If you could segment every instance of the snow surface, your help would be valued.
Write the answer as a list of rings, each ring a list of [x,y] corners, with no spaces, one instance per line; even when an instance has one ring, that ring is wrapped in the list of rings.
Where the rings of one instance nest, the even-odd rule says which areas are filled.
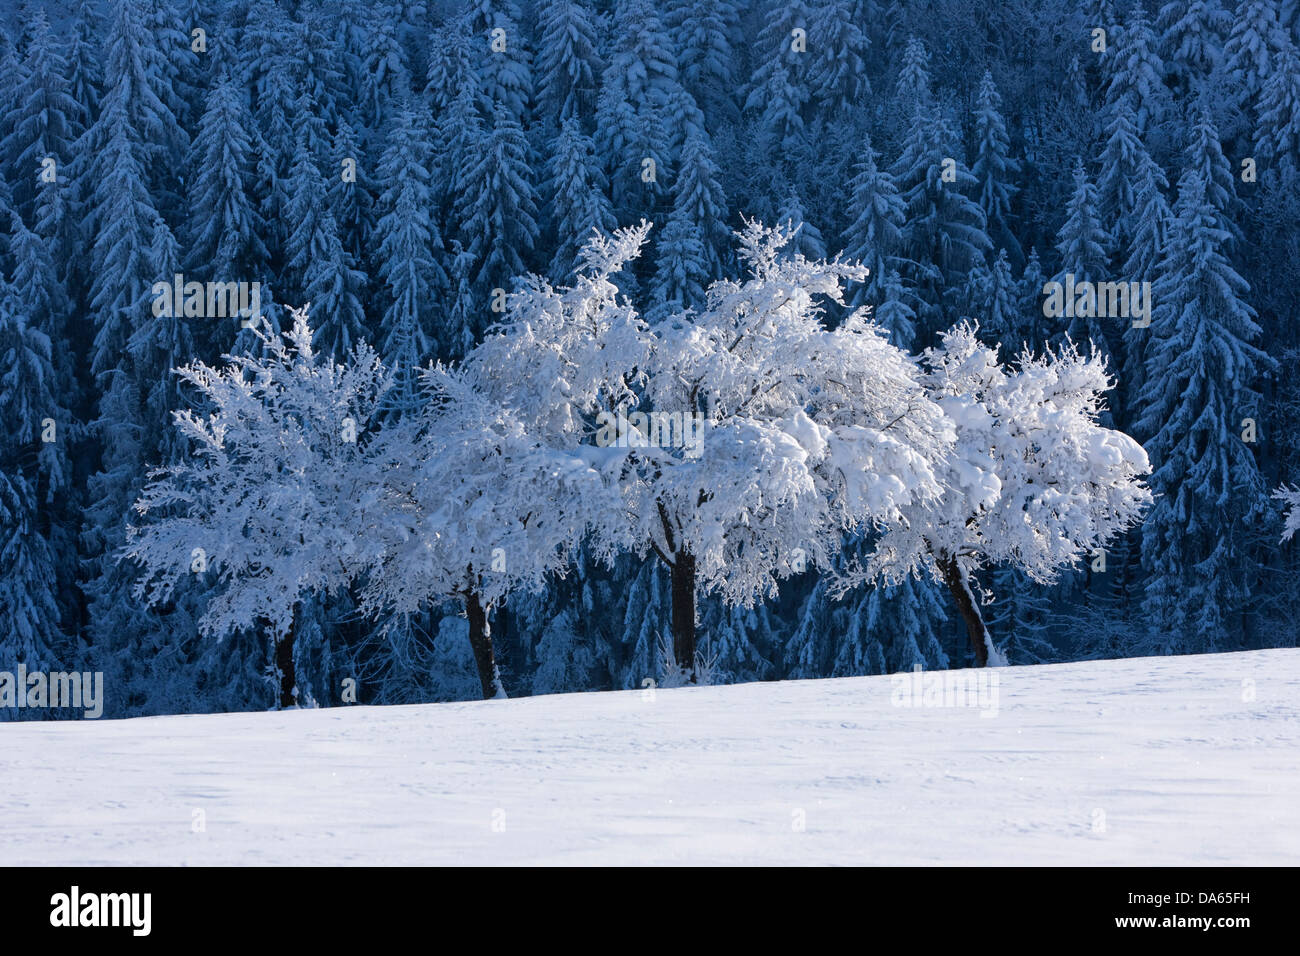
[[[983,717],[980,709],[895,707],[890,676],[665,690],[561,695],[488,702],[0,725],[0,864],[931,864],[1300,864],[1300,649],[999,668],[997,716]],[[203,810],[205,830],[195,833],[195,810]]]

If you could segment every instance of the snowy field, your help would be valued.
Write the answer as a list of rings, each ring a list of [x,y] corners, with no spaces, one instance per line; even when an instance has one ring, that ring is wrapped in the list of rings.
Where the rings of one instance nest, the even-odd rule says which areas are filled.
[[[106,721],[0,724],[0,864],[1300,864],[1300,650],[1273,650],[1205,656],[1121,660],[1002,670],[975,707],[901,707],[899,682],[882,677],[542,697],[494,702]]]

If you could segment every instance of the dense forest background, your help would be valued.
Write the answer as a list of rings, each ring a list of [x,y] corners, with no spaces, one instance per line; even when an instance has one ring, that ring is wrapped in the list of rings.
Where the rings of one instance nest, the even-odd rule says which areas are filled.
[[[983,574],[992,633],[1013,664],[1297,645],[1300,549],[1277,544],[1283,523],[1270,489],[1300,479],[1300,304],[1300,2],[1176,0],[1160,6],[1071,0],[785,0],[754,4],[715,0],[422,3],[108,1],[9,7],[0,53],[0,668],[105,671],[108,715],[262,709],[275,703],[269,639],[258,632],[203,639],[194,624],[216,579],[197,573],[168,607],[150,610],[132,591],[137,569],[117,557],[147,473],[182,454],[169,412],[190,402],[171,369],[259,347],[236,319],[155,315],[153,285],[182,272],[187,281],[258,282],[268,319],[309,300],[318,349],[341,358],[361,339],[400,366],[458,357],[493,324],[493,295],[527,270],[564,280],[589,230],[652,220],[651,244],[624,290],[650,319],[701,299],[709,281],[735,268],[732,232],[744,218],[801,223],[799,251],[861,258],[873,271],[850,305],[870,304],[895,343],[918,352],[963,317],[1009,357],[1074,338],[1106,353],[1117,382],[1107,415],[1149,451],[1156,502],[1133,533],[1049,586],[998,568]],[[716,682],[808,678],[966,665],[965,630],[930,580],[854,592],[837,602],[812,572],[787,583],[776,601],[734,610],[704,596],[699,627]],[[514,594],[496,618],[497,659],[511,695],[635,687],[659,674],[669,611],[668,574],[657,561],[623,557],[611,569],[584,559],[543,594]],[[304,601],[294,616],[297,673],[306,701],[336,705],[348,677],[366,704],[471,698],[480,695],[463,619],[445,607],[397,622],[366,621],[344,595]],[[1063,278],[1152,282],[1153,320],[1044,317],[1043,283]]]

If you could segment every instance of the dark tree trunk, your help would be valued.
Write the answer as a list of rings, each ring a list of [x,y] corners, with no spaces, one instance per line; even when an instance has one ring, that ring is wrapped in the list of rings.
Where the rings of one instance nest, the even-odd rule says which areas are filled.
[[[296,675],[294,663],[294,631],[291,623],[287,632],[276,639],[274,652],[276,669],[279,675],[279,708],[284,709],[296,706]]]
[[[487,609],[483,606],[477,594],[469,590],[464,596],[469,624],[469,636],[481,684],[483,699],[491,699],[497,696],[499,688],[499,679],[496,667]]]
[[[977,667],[987,666],[988,656],[988,633],[970,587],[968,574],[955,557],[945,556],[937,558],[938,566],[957,606],[959,612],[966,625]]]
[[[673,636],[674,655],[678,665],[690,675],[691,682],[695,681],[694,671],[696,652],[696,600],[695,588],[696,566],[694,554],[679,552],[674,555],[674,562],[671,567],[671,621]]]

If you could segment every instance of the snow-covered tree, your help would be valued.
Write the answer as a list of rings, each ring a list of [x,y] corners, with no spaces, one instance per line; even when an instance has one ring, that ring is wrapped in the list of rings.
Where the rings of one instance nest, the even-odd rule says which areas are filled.
[[[809,51],[808,31],[812,21],[808,5],[801,0],[777,0],[768,4],[764,13],[764,24],[757,37],[755,64],[745,101],[745,109],[758,117],[763,128],[776,144],[787,144],[803,126],[802,110],[811,97],[812,55]]]
[[[1082,287],[1072,310],[1073,315],[1063,329],[1073,341],[1082,345],[1088,342],[1103,354],[1109,354],[1108,336],[1100,313],[1101,305],[1095,292],[1095,284],[1106,281],[1108,274],[1107,235],[1098,215],[1098,196],[1096,187],[1089,181],[1081,162],[1077,162],[1074,172],[1074,188],[1066,210],[1066,218],[1060,229],[1057,246],[1061,256],[1061,268],[1054,281],[1071,289],[1076,283]]]
[[[448,276],[434,256],[441,249],[441,238],[430,215],[430,180],[428,152],[420,140],[412,112],[404,109],[398,116],[378,168],[378,179],[388,186],[379,200],[381,214],[375,234],[375,253],[388,304],[383,314],[381,351],[396,379],[391,396],[395,409],[405,411],[417,405],[418,384],[415,373],[433,351],[434,314],[448,286]]]
[[[1282,540],[1287,541],[1300,530],[1300,489],[1284,487],[1276,490],[1273,496],[1276,499],[1281,500],[1288,509],[1286,516]]]
[[[1163,81],[1165,69],[1158,51],[1158,40],[1139,4],[1135,4],[1106,52],[1109,69],[1109,81],[1106,91],[1106,104],[1109,109],[1122,102],[1131,113],[1138,136],[1145,136],[1156,130],[1168,119],[1171,108],[1170,94]]]
[[[614,296],[612,283],[597,307],[581,299],[585,284],[558,296],[541,286],[513,300],[505,332],[477,349],[473,361],[491,369],[501,389],[528,389],[530,404],[571,443],[594,446],[616,463],[625,516],[610,515],[594,530],[599,540],[655,555],[671,569],[674,658],[685,672],[696,667],[696,591],[746,606],[776,590],[776,581],[808,566],[825,565],[839,546],[841,533],[937,491],[930,466],[949,438],[946,422],[922,396],[914,365],[857,311],[831,332],[820,321],[820,298],[842,303],[842,282],[863,278],[863,267],[780,255],[792,231],[750,224],[740,235],[740,254],[750,270],[747,279],[714,284],[702,308],[668,317],[649,329]],[[621,267],[638,249],[647,229],[643,226],[588,245],[588,258]]]
[[[925,352],[927,391],[955,425],[957,445],[938,468],[944,495],[901,509],[901,519],[882,534],[868,560],[840,583],[878,579],[890,584],[925,570],[946,585],[966,625],[976,665],[1001,661],[981,615],[974,574],[985,564],[1012,564],[1038,583],[1049,583],[1064,569],[1133,524],[1151,496],[1141,479],[1150,471],[1145,452],[1130,436],[1097,424],[1103,394],[1112,386],[1101,357],[1081,357],[1072,346],[1038,356],[1022,352],[1014,369],[1000,365],[997,350],[979,343],[974,327],[963,324],[944,334],[940,346]]]
[[[225,77],[210,93],[192,149],[191,167],[194,171],[189,204],[187,268],[215,281],[256,281],[270,256],[263,241],[264,227],[254,201],[253,147],[248,132],[253,122],[241,92]]]
[[[389,117],[389,108],[393,100],[403,98],[409,88],[410,82],[403,49],[397,35],[397,25],[390,10],[378,5],[373,10],[367,26],[361,64],[362,76],[361,88],[358,92],[361,115],[369,129],[378,131]]]
[[[1227,647],[1228,620],[1249,598],[1251,557],[1247,547],[1248,529],[1268,511],[1267,493],[1249,444],[1243,438],[1244,420],[1256,414],[1258,378],[1275,363],[1255,344],[1261,333],[1254,311],[1245,299],[1249,287],[1223,253],[1228,236],[1220,227],[1201,169],[1193,163],[1183,172],[1167,254],[1153,297],[1152,342],[1147,351],[1149,369],[1140,398],[1140,412],[1136,425],[1154,465],[1151,484],[1158,497],[1143,527],[1142,562],[1146,573],[1147,651],[1160,653],[1204,651]]]
[[[533,94],[532,59],[522,30],[520,9],[512,0],[471,0],[467,12],[471,55],[485,100],[485,109],[488,115],[500,111],[520,125],[526,122],[528,107]]]
[[[316,324],[317,345],[336,359],[348,354],[361,339],[365,324],[361,300],[364,293],[364,275],[356,269],[351,256],[342,246],[336,220],[325,202],[326,188],[316,163],[304,141],[300,140],[290,175],[289,189],[291,198],[286,213],[292,228],[286,246],[287,264],[302,300],[310,304]]]
[[[903,271],[922,294],[927,335],[936,331],[941,322],[943,300],[947,291],[959,288],[966,276],[992,249],[982,208],[962,191],[975,189],[978,183],[960,158],[963,153],[952,125],[940,104],[922,101],[915,107],[904,141],[902,152],[891,172],[904,204],[905,214],[898,256],[906,261]]]
[[[598,78],[603,68],[599,57],[592,13],[582,0],[549,0],[541,8],[539,15],[538,95],[543,115],[551,122],[562,125],[569,118],[588,119],[594,112]]]
[[[475,262],[473,281],[478,291],[486,296],[492,288],[508,288],[511,280],[525,271],[525,256],[530,258],[538,233],[536,196],[528,163],[527,144],[520,124],[503,109],[498,109],[491,126],[486,129],[458,182],[459,235]]]
[[[850,301],[855,306],[870,301],[877,293],[888,272],[897,268],[894,257],[900,249],[906,209],[891,175],[877,166],[877,155],[868,139],[862,146],[859,163],[854,166],[856,173],[850,184],[851,191],[848,212],[852,223],[844,230],[845,255],[864,264],[869,270],[868,278],[861,288],[852,290]]]
[[[1010,141],[1001,112],[1001,99],[991,73],[986,71],[979,87],[975,110],[976,158],[971,171],[978,185],[978,200],[986,220],[986,231],[992,242],[1015,256],[1018,264],[1024,261],[1011,225],[1010,203],[1017,190],[1012,178],[1020,171],[1020,163],[1010,156]]]
[[[553,233],[559,240],[549,273],[557,280],[566,278],[577,264],[579,249],[594,230],[611,233],[616,225],[607,192],[608,185],[605,174],[597,158],[592,140],[582,133],[578,117],[566,115],[554,146],[555,151],[551,158],[549,183],[545,193],[548,198],[548,216]]]
[[[1174,78],[1175,88],[1185,94],[1195,82],[1204,83],[1221,61],[1223,41],[1231,25],[1231,17],[1222,7],[1219,0],[1171,0],[1160,8],[1156,25],[1160,33],[1160,53],[1168,75]]]
[[[1271,76],[1265,81],[1258,106],[1258,147],[1262,156],[1279,161],[1288,161],[1300,167],[1300,59],[1293,44],[1289,40],[1275,56],[1275,68]]]
[[[732,101],[733,76],[736,68],[733,45],[733,36],[739,13],[732,0],[672,0],[666,7],[664,18],[666,27],[678,41],[677,59],[679,80],[696,101],[708,107],[711,114],[724,110],[734,112]]]
[[[362,345],[346,365],[315,358],[305,311],[297,310],[292,329],[283,336],[264,336],[265,357],[227,356],[224,368],[196,362],[178,370],[179,377],[202,396],[208,411],[176,410],[174,422],[191,449],[183,460],[154,472],[134,508],[143,523],[129,528],[125,555],[144,569],[134,592],[152,606],[165,603],[192,574],[216,581],[199,627],[214,639],[239,630],[266,630],[271,642],[266,661],[278,675],[275,700],[280,708],[298,704],[292,626],[296,607],[308,593],[335,593],[352,581],[379,544],[357,519],[377,492],[362,466],[364,444],[388,377],[375,352]]]
[[[795,186],[791,185],[784,191],[777,208],[776,220],[779,224],[792,226],[796,231],[787,248],[788,254],[799,254],[812,261],[827,259],[827,249],[824,239],[816,225],[808,221],[804,204]]]
[[[1278,0],[1245,0],[1231,21],[1231,30],[1223,46],[1223,69],[1234,90],[1238,103],[1250,103],[1259,94],[1273,70],[1273,55],[1285,43],[1285,35],[1278,21]]]
[[[813,59],[810,78],[813,98],[831,109],[844,109],[857,103],[871,91],[865,61],[870,41],[864,29],[869,18],[864,0],[824,0],[814,5],[810,13],[810,26],[808,32],[809,53]]]
[[[68,65],[51,31],[45,11],[37,9],[31,24],[31,39],[25,55],[18,85],[10,93],[15,106],[3,118],[3,126],[6,131],[0,144],[0,154],[10,158],[14,172],[14,199],[22,213],[30,220],[39,176],[46,161],[53,160],[58,170],[71,160],[74,145],[90,119],[68,85],[67,75]]]
[[[655,288],[657,307],[672,309],[698,305],[708,284],[721,273],[720,251],[725,234],[726,200],[718,180],[718,172],[706,134],[693,132],[687,139],[674,187],[673,208],[659,244]]]

